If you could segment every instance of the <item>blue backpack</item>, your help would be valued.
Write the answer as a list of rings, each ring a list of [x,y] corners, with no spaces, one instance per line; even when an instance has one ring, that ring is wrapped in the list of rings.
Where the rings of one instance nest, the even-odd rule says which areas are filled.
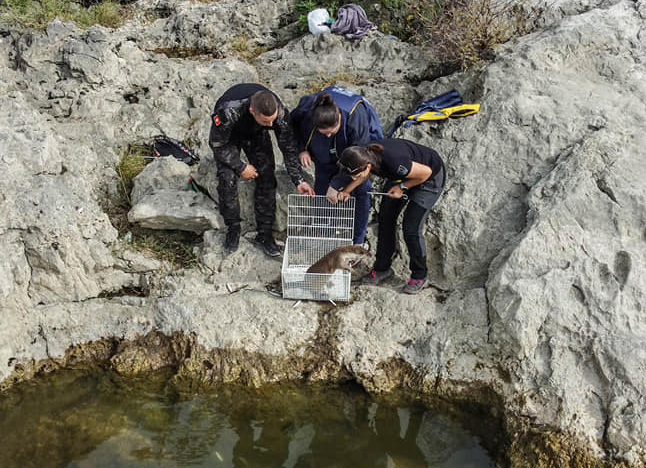
[[[369,120],[369,133],[371,141],[383,139],[383,131],[381,123],[377,113],[373,106],[366,98],[339,87],[334,86],[323,89],[322,91],[330,94],[340,109],[348,109],[348,114],[351,115],[360,103],[363,103],[368,112]]]
[[[408,127],[414,123],[418,122],[434,120],[444,120],[450,117],[462,117],[474,114],[478,112],[480,108],[480,104],[464,104],[461,96],[457,90],[452,90],[425,101],[419,102],[412,114],[408,115],[402,114],[397,117],[393,126],[388,133],[388,138],[392,137],[395,131],[405,122],[404,127]]]

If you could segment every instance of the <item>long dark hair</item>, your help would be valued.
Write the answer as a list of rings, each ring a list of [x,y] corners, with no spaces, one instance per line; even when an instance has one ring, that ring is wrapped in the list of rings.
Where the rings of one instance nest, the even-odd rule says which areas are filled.
[[[367,147],[357,146],[351,146],[343,150],[338,160],[339,165],[342,171],[348,174],[353,174],[366,167],[369,162],[372,166],[371,173],[379,174],[384,150],[383,146],[379,144],[374,143],[366,146]]]
[[[319,129],[326,129],[337,125],[340,114],[339,108],[328,93],[321,93],[316,99],[314,103],[312,117],[314,128]]]

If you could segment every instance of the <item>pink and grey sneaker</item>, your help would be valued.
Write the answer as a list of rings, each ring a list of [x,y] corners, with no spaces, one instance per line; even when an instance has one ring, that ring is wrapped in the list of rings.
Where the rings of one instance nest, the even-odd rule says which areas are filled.
[[[373,269],[365,276],[361,280],[361,284],[366,285],[377,285],[383,281],[391,277],[395,272],[390,268],[385,271],[377,271]]]
[[[407,284],[403,288],[403,292],[409,294],[417,294],[423,289],[426,284],[426,279],[416,279],[410,278]]]

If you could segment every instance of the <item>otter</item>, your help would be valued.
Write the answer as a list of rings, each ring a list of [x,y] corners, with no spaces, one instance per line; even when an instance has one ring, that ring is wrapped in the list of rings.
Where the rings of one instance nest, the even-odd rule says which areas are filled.
[[[339,269],[351,271],[353,267],[363,259],[367,259],[370,255],[368,251],[362,247],[357,245],[350,245],[337,248],[331,251],[324,256],[308,268],[306,273],[328,274],[332,274]]]

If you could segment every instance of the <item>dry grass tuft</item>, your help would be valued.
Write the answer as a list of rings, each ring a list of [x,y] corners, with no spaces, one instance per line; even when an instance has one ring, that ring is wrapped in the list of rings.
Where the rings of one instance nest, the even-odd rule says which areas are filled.
[[[250,62],[267,51],[267,49],[259,46],[246,36],[242,35],[233,39],[229,44],[232,51],[240,58],[245,61]]]
[[[537,9],[528,10],[521,7],[516,3],[506,0],[501,1],[491,0],[450,0],[445,2],[428,0],[424,0],[414,9],[417,20],[417,31],[414,37],[415,41],[432,52],[439,62],[448,70],[466,69],[480,64],[493,56],[494,47],[506,42],[515,36],[525,34],[531,30],[533,22],[540,13]]]
[[[310,94],[319,92],[322,89],[331,86],[339,85],[340,83],[344,83],[354,85],[360,85],[368,83],[368,78],[359,75],[346,72],[341,72],[334,74],[320,74],[308,84],[307,93]]]
[[[124,202],[129,206],[131,201],[130,194],[134,185],[134,179],[145,167],[149,161],[145,157],[152,156],[152,149],[150,145],[139,143],[133,143],[128,146],[122,155],[121,159],[116,169],[118,175],[120,180],[120,191]]]

